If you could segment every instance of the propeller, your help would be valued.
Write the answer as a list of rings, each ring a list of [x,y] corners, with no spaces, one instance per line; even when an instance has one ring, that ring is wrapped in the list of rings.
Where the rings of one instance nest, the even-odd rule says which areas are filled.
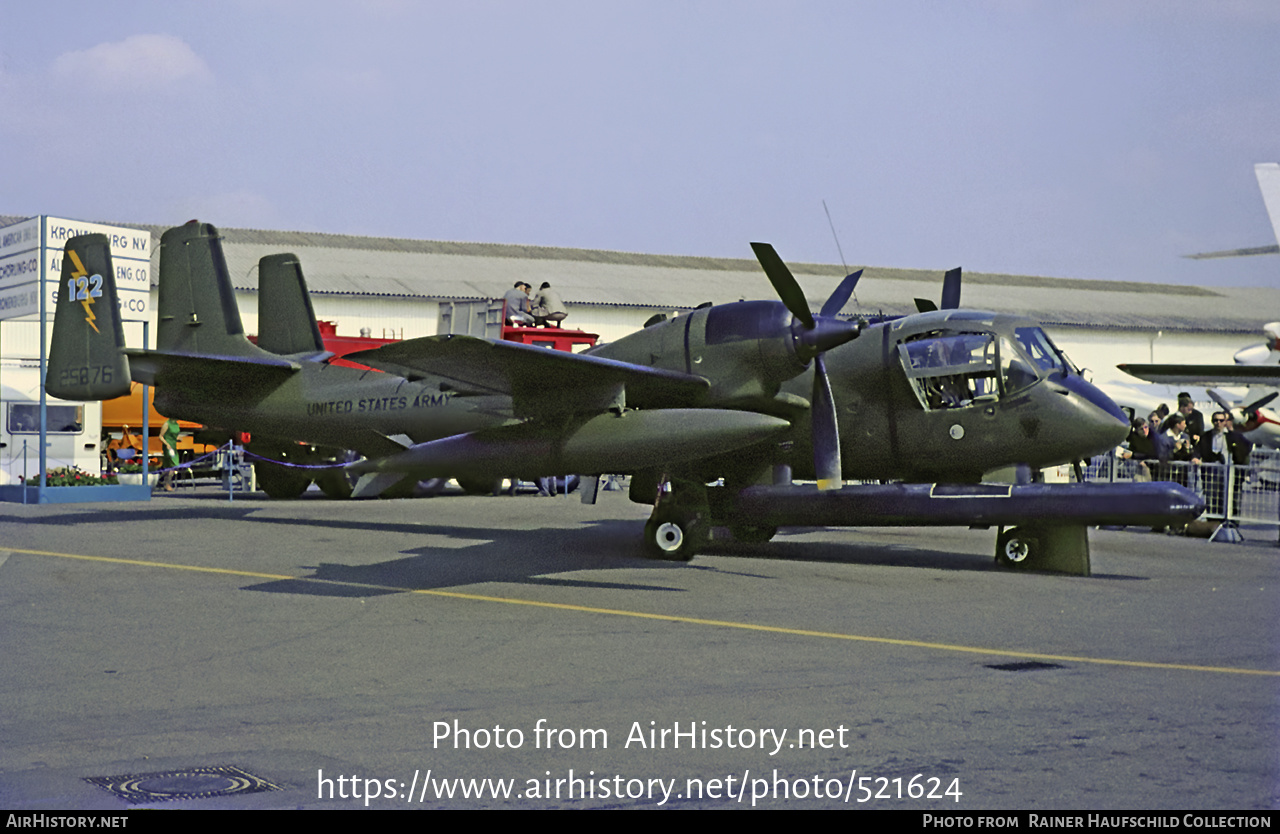
[[[781,301],[794,318],[792,328],[798,354],[805,361],[812,359],[814,363],[814,381],[811,402],[811,429],[813,441],[815,470],[819,489],[839,489],[842,485],[842,468],[837,415],[823,353],[858,336],[863,325],[860,321],[849,322],[833,317],[847,302],[862,273],[861,269],[847,276],[823,305],[817,318],[810,311],[803,291],[789,269],[770,244],[752,242],[751,246]]]
[[[1280,396],[1280,392],[1273,392],[1242,406],[1232,406],[1219,389],[1207,389],[1208,395],[1223,409],[1230,412],[1238,408],[1246,420],[1257,420],[1257,410],[1267,405]]]

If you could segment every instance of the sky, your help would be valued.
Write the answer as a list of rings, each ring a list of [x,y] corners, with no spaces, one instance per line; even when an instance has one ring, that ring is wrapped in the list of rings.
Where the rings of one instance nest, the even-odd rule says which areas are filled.
[[[496,0],[473,2],[227,0],[217,1],[7,3],[0,36],[0,214],[175,225],[196,218],[222,226],[750,258],[749,241],[771,241],[785,260],[886,266],[1224,286],[1280,286],[1280,255],[1192,261],[1183,254],[1276,243],[1254,176],[1253,163],[1280,161],[1280,8],[1273,0],[1035,0],[766,2]]]

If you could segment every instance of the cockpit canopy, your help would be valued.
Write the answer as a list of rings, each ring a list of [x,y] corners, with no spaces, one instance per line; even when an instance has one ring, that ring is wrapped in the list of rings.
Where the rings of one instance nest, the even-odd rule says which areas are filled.
[[[1073,367],[1040,327],[1032,325],[985,329],[970,323],[957,321],[951,326],[910,335],[898,344],[899,357],[908,380],[921,404],[927,410],[958,408],[992,402],[1017,393],[1045,377],[1070,373]]]

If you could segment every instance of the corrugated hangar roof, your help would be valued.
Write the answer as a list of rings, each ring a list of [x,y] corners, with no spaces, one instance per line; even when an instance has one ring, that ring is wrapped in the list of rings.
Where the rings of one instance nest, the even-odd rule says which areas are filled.
[[[569,303],[647,307],[658,309],[690,308],[707,301],[716,303],[772,296],[772,290],[756,260],[647,254],[532,246],[394,239],[293,232],[222,229],[229,260],[238,288],[256,290],[256,263],[260,256],[289,249],[299,256],[310,287],[317,293],[349,293],[451,299],[497,297],[517,280],[552,283]],[[965,272],[964,306],[1025,314],[1049,324],[1101,327],[1206,330],[1252,333],[1280,315],[1280,291],[1263,288],[1206,288],[1186,286]],[[894,314],[914,312],[917,295],[937,300],[941,293],[942,271],[867,267],[858,289],[860,308],[851,301],[844,314],[883,312]],[[788,264],[816,310],[845,273],[841,265],[792,263]]]
[[[238,290],[257,291],[257,260],[264,255],[290,251],[298,256],[312,292],[318,293],[437,299],[497,298],[517,280],[552,283],[568,303],[674,309],[743,299],[772,297],[772,290],[756,260],[648,254],[519,245],[433,241],[219,227],[233,281]],[[965,272],[963,302],[966,307],[1025,314],[1049,324],[1101,327],[1253,333],[1280,316],[1280,290],[1265,288],[1203,288],[1190,286]],[[851,300],[843,314],[915,312],[914,297],[940,298],[943,271],[868,267],[857,289],[858,306]],[[838,264],[788,263],[816,310],[845,273]],[[167,227],[122,223],[150,231],[156,240]]]

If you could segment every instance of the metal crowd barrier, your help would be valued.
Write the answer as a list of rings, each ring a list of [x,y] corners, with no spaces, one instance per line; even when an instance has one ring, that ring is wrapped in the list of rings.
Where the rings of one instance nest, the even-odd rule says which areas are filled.
[[[1206,500],[1206,510],[1201,519],[1220,524],[1213,537],[1222,540],[1217,534],[1225,528],[1232,530],[1239,524],[1275,526],[1280,533],[1280,451],[1269,449],[1254,449],[1245,465],[1230,465],[1209,463],[1142,461],[1121,458],[1118,453],[1100,455],[1093,458],[1083,470],[1084,480],[1116,482],[1158,480],[1175,482],[1192,490]],[[1226,540],[1239,541],[1239,534],[1225,536]]]

